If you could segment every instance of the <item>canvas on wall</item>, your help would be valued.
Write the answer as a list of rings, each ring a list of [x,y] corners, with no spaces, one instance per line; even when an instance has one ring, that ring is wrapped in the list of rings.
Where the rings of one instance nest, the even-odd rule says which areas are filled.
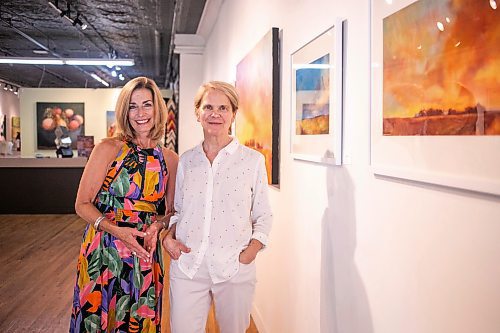
[[[94,136],[90,136],[80,135],[77,138],[77,149],[78,157],[89,157],[94,147]]]
[[[343,90],[343,20],[336,20],[335,24],[322,33],[311,40],[291,54],[291,76],[292,87],[291,152],[294,158],[329,164],[340,165],[342,161],[342,136]]]
[[[240,99],[239,109],[236,117],[235,128],[236,136],[241,143],[262,153],[265,157],[269,184],[279,185],[279,119],[280,115],[279,106],[280,87],[279,74],[279,28],[272,28],[244,58],[238,63],[236,71],[236,87]]]
[[[16,116],[12,116],[11,119],[11,136],[14,141],[18,136],[18,134],[20,138],[20,131],[21,133],[20,124],[20,117]]]
[[[110,110],[106,111],[106,124],[107,132],[106,130],[107,136],[108,138],[114,136],[116,132],[116,126],[115,111],[108,111]]]
[[[7,126],[6,119],[7,119],[6,115],[0,114],[0,141],[7,140],[6,134],[7,132]]]
[[[37,124],[37,149],[55,149],[57,144],[61,138],[68,137],[71,139],[71,148],[77,149],[77,136],[85,134],[85,124],[84,103],[36,102]]]
[[[500,22],[494,1],[456,0],[399,0],[389,4],[382,0],[372,0],[372,84],[371,147],[372,165],[376,174],[409,179],[463,189],[500,195],[500,102],[500,44],[497,39],[500,32]]]

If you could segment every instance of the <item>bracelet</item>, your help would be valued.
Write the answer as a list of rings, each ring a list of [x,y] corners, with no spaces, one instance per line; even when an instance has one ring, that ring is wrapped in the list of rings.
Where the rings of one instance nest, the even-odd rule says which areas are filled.
[[[93,226],[96,231],[100,231],[99,227],[101,222],[105,219],[105,216],[99,216],[95,221]]]

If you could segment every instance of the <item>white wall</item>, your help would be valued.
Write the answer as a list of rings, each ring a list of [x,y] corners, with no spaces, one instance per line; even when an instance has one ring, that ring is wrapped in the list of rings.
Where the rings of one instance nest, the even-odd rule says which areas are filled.
[[[20,94],[20,112],[21,118],[22,156],[32,156],[36,153],[40,153],[47,156],[55,157],[55,150],[37,150],[37,143],[36,132],[37,128],[36,105],[37,102],[48,102],[85,103],[84,107],[85,113],[85,135],[93,135],[95,144],[99,143],[101,139],[105,138],[107,134],[106,111],[114,111],[117,99],[120,92],[119,88],[114,89],[106,88],[100,89],[78,88],[22,88]],[[161,90],[162,97],[171,97],[171,90]]]
[[[203,55],[181,53],[180,58],[179,104],[179,139],[178,150],[180,154],[200,143],[203,138],[203,133],[200,125],[197,121],[194,110],[194,97],[199,87],[203,82]]]
[[[258,259],[258,281],[254,315],[261,333],[325,332],[360,333],[469,333],[500,333],[500,240],[500,198],[415,183],[375,178],[370,169],[369,161],[370,151],[370,20],[369,1],[315,0],[240,0],[223,2],[218,20],[206,44],[203,81],[216,79],[234,81],[236,65],[271,27],[276,26],[283,30],[282,46],[281,145],[280,189],[270,188],[275,217],[270,246]],[[330,167],[294,160],[290,156],[290,53],[332,25],[335,17],[347,18],[347,46],[344,147],[349,163],[341,167]],[[192,131],[181,124],[180,131]]]

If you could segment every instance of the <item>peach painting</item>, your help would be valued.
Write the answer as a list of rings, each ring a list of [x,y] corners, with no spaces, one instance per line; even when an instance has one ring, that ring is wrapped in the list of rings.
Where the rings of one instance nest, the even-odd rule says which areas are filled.
[[[236,136],[241,144],[261,152],[265,157],[269,184],[279,184],[279,150],[279,71],[277,67],[277,40],[278,28],[273,28],[245,57],[237,66],[236,79],[236,88],[239,95],[239,108],[236,118]]]
[[[383,19],[383,134],[389,136],[432,135],[500,135],[500,14],[495,1],[457,0],[420,0]]]

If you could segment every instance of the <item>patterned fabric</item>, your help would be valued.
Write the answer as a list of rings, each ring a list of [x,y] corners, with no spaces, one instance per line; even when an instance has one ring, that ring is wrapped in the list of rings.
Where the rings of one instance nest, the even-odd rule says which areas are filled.
[[[152,260],[148,263],[131,254],[130,250],[118,239],[106,232],[95,230],[89,223],[84,232],[82,246],[79,254],[70,328],[70,332],[139,332],[143,333],[160,332],[161,304],[161,297],[163,285],[163,272],[160,243],[158,240]],[[157,208],[165,193],[168,174],[161,147],[142,149],[130,142],[124,142],[123,146],[108,171],[104,182],[94,201],[95,207],[105,215],[108,220],[122,227],[129,227],[144,231],[157,219]],[[138,238],[140,245],[143,239]]]

